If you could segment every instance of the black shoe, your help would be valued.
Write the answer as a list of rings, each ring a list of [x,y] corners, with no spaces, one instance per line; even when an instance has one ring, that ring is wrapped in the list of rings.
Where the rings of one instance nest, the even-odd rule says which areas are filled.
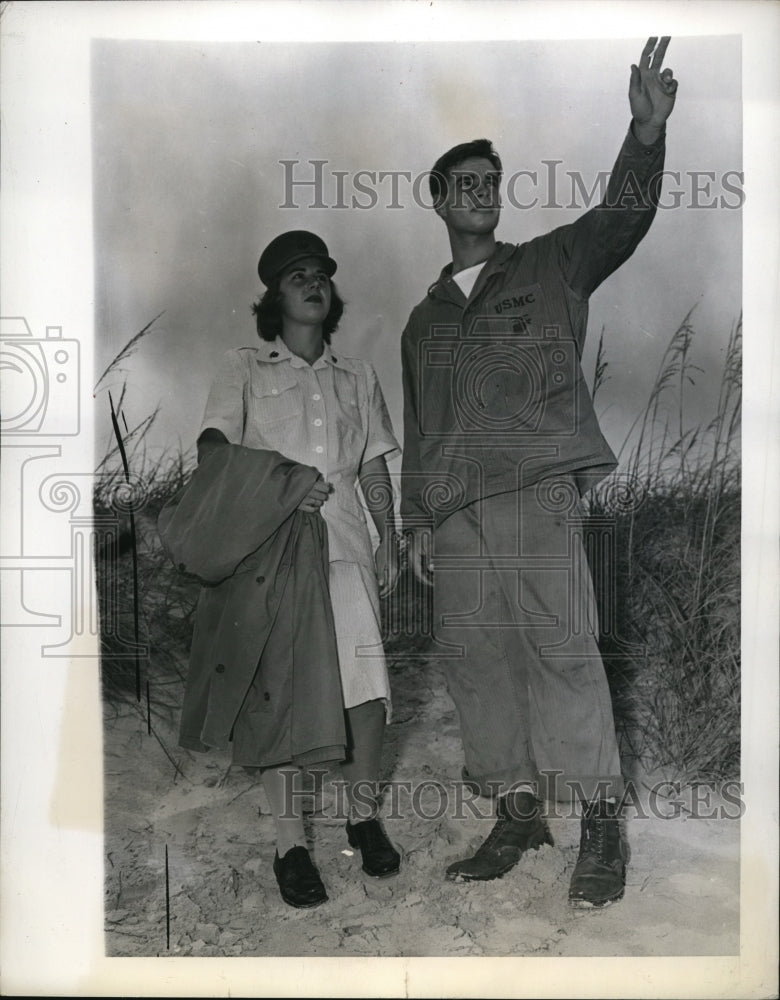
[[[346,825],[348,840],[351,847],[360,849],[362,856],[362,870],[372,877],[382,878],[397,874],[400,868],[400,855],[390,842],[377,819],[372,819],[354,824],[348,821]]]
[[[273,868],[283,900],[293,907],[307,908],[316,906],[328,900],[324,886],[306,848],[302,846],[297,845],[292,848],[280,859],[277,851],[274,859]]]
[[[554,844],[551,835],[539,812],[537,800],[530,792],[516,792],[500,797],[498,801],[498,818],[490,834],[473,857],[452,863],[446,870],[446,878],[455,881],[487,881],[500,877],[516,865],[527,850],[535,850],[544,844]]]
[[[630,858],[630,849],[622,831],[615,804],[600,799],[584,809],[581,824],[581,835],[579,856],[571,879],[569,891],[569,904],[576,908],[602,908],[621,899],[624,895],[626,865]]]

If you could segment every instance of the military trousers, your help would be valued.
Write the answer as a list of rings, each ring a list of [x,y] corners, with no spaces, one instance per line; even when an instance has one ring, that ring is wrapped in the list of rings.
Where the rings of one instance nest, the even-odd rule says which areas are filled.
[[[568,801],[600,795],[622,795],[623,787],[610,693],[598,645],[598,626],[593,587],[582,539],[582,512],[575,482],[572,476],[558,476],[522,489],[490,496],[454,512],[435,529],[433,539],[434,592],[433,625],[437,651],[443,658],[448,689],[458,711],[465,758],[464,776],[485,795],[500,794],[517,783],[533,783],[540,797]]]

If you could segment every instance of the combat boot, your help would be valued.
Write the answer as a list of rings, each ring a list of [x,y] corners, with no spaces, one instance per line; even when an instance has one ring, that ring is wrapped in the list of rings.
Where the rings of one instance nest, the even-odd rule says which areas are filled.
[[[511,792],[498,799],[497,820],[490,834],[472,857],[451,864],[446,871],[446,879],[456,881],[487,881],[500,877],[516,865],[525,852],[532,849],[536,850],[544,844],[552,845],[553,841],[546,824],[540,814],[537,799],[529,792]]]
[[[576,908],[602,908],[621,899],[624,895],[626,865],[630,859],[630,850],[623,831],[616,804],[604,800],[599,800],[583,807],[579,856],[571,879],[569,891],[569,904]]]

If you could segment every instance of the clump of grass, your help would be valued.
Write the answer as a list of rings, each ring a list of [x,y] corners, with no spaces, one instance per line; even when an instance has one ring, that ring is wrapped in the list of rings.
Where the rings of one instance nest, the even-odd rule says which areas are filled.
[[[95,553],[101,616],[101,677],[105,703],[116,708],[121,702],[145,700],[148,683],[151,687],[151,713],[169,720],[180,706],[198,589],[194,583],[177,572],[160,545],[156,526],[157,517],[165,503],[186,481],[189,465],[183,457],[177,461],[160,461],[144,468],[144,474],[133,479],[131,500],[110,477],[97,483],[94,500],[94,516],[112,525],[112,541]]]
[[[194,457],[179,450],[152,457],[147,448],[148,435],[159,409],[132,426],[124,417],[127,382],[123,380],[116,400],[108,390],[108,412],[114,439],[96,469],[93,502],[94,522],[102,526],[101,539],[95,553],[101,633],[101,680],[105,706],[115,709],[129,701],[150,717],[170,721],[179,706],[198,592],[195,584],[178,574],[161,548],[155,521],[166,502],[184,485],[194,465]],[[123,371],[122,364],[138,347],[142,339],[153,331],[157,317],[129,340],[99,379],[95,390],[113,374]]]
[[[620,469],[590,495],[590,520],[614,534],[607,567],[593,554],[601,617],[609,626],[600,639],[624,745],[650,769],[659,769],[684,782],[710,782],[738,777],[740,745],[740,502],[741,322],[735,325],[728,344],[715,415],[706,425],[687,425],[686,395],[700,369],[691,359],[695,333],[688,315],[674,334],[665,353],[646,406],[627,436]],[[603,383],[607,365],[600,344],[594,394]]]

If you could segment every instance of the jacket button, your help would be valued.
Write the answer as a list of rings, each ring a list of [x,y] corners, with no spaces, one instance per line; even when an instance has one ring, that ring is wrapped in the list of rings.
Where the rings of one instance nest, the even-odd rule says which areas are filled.
[[[263,576],[259,576],[255,579],[257,583],[261,584],[265,582],[265,577]]]
[[[220,663],[216,667],[216,672],[221,674],[225,672],[225,665]]]
[[[275,358],[279,356],[279,352],[275,351],[271,351],[269,355],[270,358]]]
[[[270,696],[269,692],[265,692],[263,696],[265,701],[269,701],[270,700]]]

